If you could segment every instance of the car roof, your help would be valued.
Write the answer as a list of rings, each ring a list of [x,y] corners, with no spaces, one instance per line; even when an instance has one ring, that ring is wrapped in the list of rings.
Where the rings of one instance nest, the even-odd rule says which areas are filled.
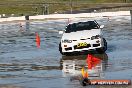
[[[67,25],[79,23],[83,23],[91,21],[94,21],[95,23],[95,20],[87,20],[89,21],[84,21],[72,22]]]

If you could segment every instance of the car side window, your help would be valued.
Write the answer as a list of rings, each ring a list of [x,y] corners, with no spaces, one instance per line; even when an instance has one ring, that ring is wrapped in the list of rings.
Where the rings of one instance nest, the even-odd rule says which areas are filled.
[[[90,28],[91,29],[98,29],[98,28],[97,24],[93,21],[91,21],[89,22]]]

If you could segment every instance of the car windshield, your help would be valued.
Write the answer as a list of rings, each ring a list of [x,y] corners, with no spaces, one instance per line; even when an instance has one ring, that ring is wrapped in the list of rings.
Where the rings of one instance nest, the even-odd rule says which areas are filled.
[[[97,22],[93,21],[89,21],[87,22],[82,22],[70,24],[66,27],[66,33],[74,32],[78,31],[87,30],[95,29],[99,29],[99,26]]]

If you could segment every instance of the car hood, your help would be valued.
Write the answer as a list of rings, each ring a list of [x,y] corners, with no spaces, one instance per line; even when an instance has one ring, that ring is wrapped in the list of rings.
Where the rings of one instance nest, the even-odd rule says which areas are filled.
[[[68,33],[64,33],[62,37],[62,40],[67,39],[71,40],[75,40],[82,39],[91,38],[92,36],[101,35],[101,29],[93,29],[91,30],[86,30],[73,32]]]

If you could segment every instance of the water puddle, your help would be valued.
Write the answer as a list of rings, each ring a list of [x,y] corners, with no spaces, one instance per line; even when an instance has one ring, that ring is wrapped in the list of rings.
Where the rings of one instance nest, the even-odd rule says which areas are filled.
[[[86,68],[87,70],[88,66],[86,62],[87,55],[69,56],[63,56],[59,53],[58,48],[59,43],[62,35],[58,35],[58,31],[64,29],[67,24],[68,20],[69,19],[65,19],[61,20],[38,21],[30,22],[26,22],[21,23],[22,28],[20,27],[20,23],[14,23],[0,24],[0,87],[3,88],[43,88],[44,86],[48,88],[82,88],[82,87],[79,82],[80,81],[76,81],[78,75],[80,75],[82,67]],[[132,43],[131,41],[132,37],[130,21],[130,17],[128,16],[122,16],[118,17],[114,17],[106,18],[108,17],[100,18],[93,18],[95,19],[100,23],[104,24],[105,28],[103,30],[104,36],[106,39],[108,43],[108,49],[106,53],[104,54],[92,54],[95,56],[99,58],[100,58],[101,62],[95,66],[93,70],[88,70],[90,78],[91,79],[132,79],[132,74],[131,76],[132,68],[132,62],[131,58],[132,56],[131,52],[132,48]],[[40,36],[41,40],[41,45],[40,49],[36,48],[35,36],[35,32],[38,32]],[[124,86],[121,87],[117,86],[111,86],[113,87],[107,86],[89,86],[89,88],[131,88],[131,85],[130,87]],[[89,19],[88,17],[87,19],[81,18],[77,18],[75,19],[71,19],[70,18],[71,22],[85,21]],[[73,77],[72,81],[69,80]]]

